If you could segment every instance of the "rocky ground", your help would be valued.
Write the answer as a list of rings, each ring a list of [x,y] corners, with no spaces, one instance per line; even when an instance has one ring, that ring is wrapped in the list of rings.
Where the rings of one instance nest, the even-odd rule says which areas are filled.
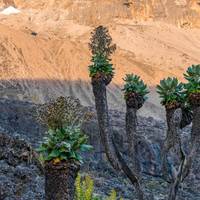
[[[36,160],[37,156],[32,147],[37,147],[44,133],[45,128],[40,126],[35,119],[35,114],[36,105],[24,102],[1,100],[0,101],[0,125],[1,129],[0,140],[0,200],[44,200],[44,178],[41,164]],[[115,189],[124,199],[131,200],[135,199],[134,189],[126,178],[120,173],[114,171],[106,161],[103,149],[100,144],[96,119],[91,120],[93,121],[86,123],[83,128],[90,138],[90,142],[95,148],[94,152],[84,155],[86,160],[82,168],[81,173],[91,175],[95,182],[95,187],[96,193],[104,195],[108,193],[111,189]],[[139,118],[139,125],[138,132],[145,137],[147,142],[142,142],[139,146],[140,158],[143,170],[143,180],[145,189],[149,196],[153,194],[156,200],[160,200],[165,199],[169,189],[169,185],[160,178],[156,176],[152,177],[146,174],[153,173],[155,176],[159,174],[160,163],[159,161],[160,145],[164,137],[166,128],[165,124],[161,121],[157,121],[152,118]],[[200,178],[199,174],[200,164],[200,156],[195,160],[192,173],[182,185],[179,194],[178,200],[196,200],[200,199]],[[120,145],[123,150],[126,149],[126,138],[124,132],[125,125],[124,120],[124,113],[116,111],[110,111],[112,122],[116,136],[116,142]],[[187,139],[190,128],[190,126],[183,131],[183,136]],[[124,145],[122,147],[122,140]]]
[[[43,174],[35,157],[34,152],[30,146],[22,139],[10,137],[6,134],[0,134],[0,166],[1,170],[0,175],[0,200],[28,200],[32,199],[35,200],[39,200],[44,199],[44,179]]]

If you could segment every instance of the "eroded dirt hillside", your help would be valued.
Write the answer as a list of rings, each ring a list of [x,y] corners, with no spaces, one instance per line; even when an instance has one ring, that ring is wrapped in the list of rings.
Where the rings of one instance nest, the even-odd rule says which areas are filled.
[[[137,21],[144,20],[163,20],[169,22],[174,23],[180,26],[199,26],[200,8],[200,0],[149,0],[145,1],[137,0],[97,0],[52,0],[48,1],[44,0],[1,0],[0,2],[2,6],[14,5],[21,8],[28,9],[36,9],[50,11],[52,8],[54,11],[59,10],[65,10],[65,17],[75,20],[82,24],[95,24],[104,22],[110,22],[113,18],[134,19]],[[59,11],[56,16],[63,16]]]
[[[145,115],[150,115],[156,117],[162,117],[163,113],[160,109],[158,97],[155,94],[155,85],[159,83],[159,80],[167,76],[176,76],[183,81],[182,74],[187,67],[192,64],[200,63],[200,31],[199,27],[200,17],[200,1],[174,0],[125,1],[119,0],[62,0],[57,1],[35,0],[0,0],[0,10],[12,5],[21,11],[19,14],[11,15],[6,15],[0,14],[0,95],[3,97],[32,101],[39,103],[60,95],[72,95],[80,98],[84,105],[93,105],[93,96],[91,90],[87,67],[90,62],[90,53],[88,50],[88,44],[91,30],[96,26],[100,24],[108,26],[114,41],[117,45],[117,50],[113,57],[113,62],[116,69],[116,74],[112,84],[108,89],[109,102],[112,108],[116,108],[120,110],[124,110],[124,103],[121,92],[123,81],[122,79],[126,73],[137,73],[148,83],[152,91],[150,98],[141,112]]]

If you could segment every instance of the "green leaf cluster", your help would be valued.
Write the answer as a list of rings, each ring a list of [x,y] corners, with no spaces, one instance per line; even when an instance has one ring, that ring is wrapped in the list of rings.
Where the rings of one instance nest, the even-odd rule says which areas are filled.
[[[82,151],[87,151],[92,149],[92,146],[88,145],[87,144],[87,136],[83,134],[79,126],[67,126],[67,127],[54,130],[53,129],[49,129],[49,130],[46,137],[45,136],[41,145],[38,150],[41,154],[44,161],[49,161],[57,159],[58,161],[69,160],[75,160],[81,162],[82,162],[82,158],[79,153]]]
[[[131,93],[135,93],[143,97],[145,101],[147,98],[146,96],[149,92],[146,84],[144,84],[143,80],[140,79],[140,76],[139,76],[132,74],[126,74],[126,76],[123,80],[125,81],[125,84],[123,90],[125,94],[125,98],[127,94]]]
[[[157,85],[157,91],[160,96],[161,100],[162,98],[161,103],[163,105],[165,105],[173,103],[180,103],[184,102],[185,96],[183,91],[184,87],[183,83],[179,83],[178,79],[174,77],[169,77],[166,79],[164,79],[160,81],[160,85]]]
[[[189,67],[184,75],[185,79],[188,81],[184,86],[186,90],[187,95],[188,94],[195,93],[200,93],[200,65],[193,65]]]
[[[75,200],[117,200],[117,194],[115,190],[112,190],[109,196],[105,197],[104,198],[100,196],[95,194],[94,191],[94,182],[91,178],[90,176],[81,177],[81,176],[79,173],[76,179],[75,186]],[[119,199],[122,200],[122,198]]]
[[[92,58],[92,60],[90,60],[94,63],[93,64],[89,66],[90,77],[94,77],[95,75],[99,73],[101,74],[114,76],[114,70],[113,65],[109,62],[110,60],[104,56],[102,55],[104,54],[95,54]]]

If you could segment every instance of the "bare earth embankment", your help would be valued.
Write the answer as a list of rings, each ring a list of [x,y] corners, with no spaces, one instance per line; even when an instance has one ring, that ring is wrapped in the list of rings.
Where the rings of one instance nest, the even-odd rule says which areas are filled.
[[[93,96],[91,91],[90,82],[88,75],[88,66],[90,62],[90,53],[88,49],[88,44],[91,32],[94,27],[100,24],[108,26],[114,41],[117,45],[117,50],[113,57],[113,63],[116,69],[116,74],[112,84],[108,89],[109,102],[111,107],[120,110],[124,110],[124,103],[121,91],[123,83],[122,79],[126,73],[135,73],[141,76],[148,84],[152,91],[148,101],[141,111],[142,115],[148,115],[159,118],[164,116],[160,108],[159,100],[155,92],[155,85],[158,84],[160,79],[169,76],[176,76],[181,80],[183,80],[182,74],[187,67],[192,64],[200,63],[200,31],[199,27],[200,21],[200,6],[198,1],[175,1],[171,0],[165,1],[147,1],[145,4],[140,1],[131,1],[113,0],[109,1],[104,0],[66,1],[25,1],[21,0],[11,1],[0,1],[1,10],[10,5],[14,6],[22,12],[11,15],[0,14],[0,95],[3,97],[32,101],[36,103],[40,103],[60,95],[72,95],[81,99],[83,105],[93,105]]]

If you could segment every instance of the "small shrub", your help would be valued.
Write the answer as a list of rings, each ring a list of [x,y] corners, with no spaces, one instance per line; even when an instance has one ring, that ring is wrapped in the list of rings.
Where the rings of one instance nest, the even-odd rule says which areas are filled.
[[[89,176],[81,177],[80,174],[79,174],[76,179],[76,180],[75,184],[76,188],[75,200],[117,200],[117,194],[115,190],[112,190],[109,196],[105,198],[99,196],[94,193],[94,182]],[[122,198],[119,199],[122,200]]]
[[[107,200],[116,200],[117,198],[117,194],[115,190],[112,190],[109,197],[108,196]]]
[[[76,189],[76,198],[74,199],[79,200],[93,200],[94,184],[93,180],[88,176],[86,176],[83,180],[80,175],[80,173],[77,178],[75,183]]]

